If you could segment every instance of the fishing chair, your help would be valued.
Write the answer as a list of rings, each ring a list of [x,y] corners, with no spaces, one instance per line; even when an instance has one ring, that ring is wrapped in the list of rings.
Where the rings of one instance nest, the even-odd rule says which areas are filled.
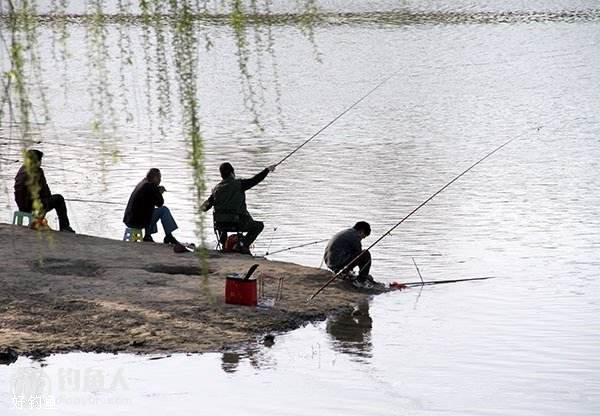
[[[239,242],[242,240],[243,234],[240,221],[240,217],[237,213],[219,212],[220,213],[213,212],[213,222],[214,230],[217,240],[217,250],[223,250],[225,246],[229,232],[236,233]]]
[[[14,211],[12,224],[14,225],[18,225],[23,226],[23,225],[31,227],[35,221],[35,217],[33,213],[20,211]],[[27,219],[27,224],[23,224],[25,219]]]
[[[142,229],[138,228],[128,227],[126,227],[123,238],[123,241],[140,242],[144,241],[143,240]]]

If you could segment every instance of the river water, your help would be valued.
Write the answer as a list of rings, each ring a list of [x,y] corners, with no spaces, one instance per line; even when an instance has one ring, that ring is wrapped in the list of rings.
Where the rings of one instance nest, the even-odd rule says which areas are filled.
[[[13,402],[13,387],[28,377],[57,399],[56,410],[46,409],[46,414],[266,414],[525,415],[600,415],[600,221],[597,208],[600,204],[600,15],[594,1],[454,2],[406,2],[390,16],[371,12],[395,9],[394,3],[382,1],[348,5],[358,16],[305,28],[294,23],[247,29],[247,39],[252,45],[246,79],[236,53],[235,34],[228,25],[204,23],[212,49],[199,48],[198,92],[208,189],[218,182],[218,164],[229,159],[240,177],[249,176],[277,161],[391,74],[391,79],[288,160],[248,195],[249,210],[267,225],[254,250],[259,254],[325,238],[361,219],[372,223],[370,243],[480,157],[511,138],[518,138],[441,193],[373,249],[373,276],[384,282],[418,280],[413,258],[426,280],[495,276],[493,280],[412,289],[375,297],[354,316],[343,316],[276,336],[275,345],[249,344],[225,354],[178,355],[154,361],[145,356],[80,354],[52,356],[41,363],[23,359],[0,369],[0,406],[5,414],[21,414],[30,404]],[[40,58],[52,121],[35,126],[50,187],[66,197],[123,203],[150,166],[162,169],[167,202],[180,226],[175,236],[184,241],[199,241],[189,144],[182,132],[175,97],[167,100],[174,109],[161,116],[155,77],[150,80],[152,93],[148,94],[139,27],[127,26],[134,54],[126,71],[119,71],[117,26],[108,27],[106,83],[110,83],[115,116],[103,136],[93,127],[94,94],[86,81],[101,73],[87,61],[91,55],[85,25],[66,26],[70,56],[62,62],[55,29],[40,27]],[[120,239],[123,206],[71,201],[68,206],[74,228],[80,233]],[[21,145],[6,127],[3,131],[0,217],[9,220],[14,207],[11,191]],[[268,258],[319,267],[324,243],[276,254]],[[412,13],[444,12],[434,19],[405,18]],[[330,0],[322,10],[339,11],[347,4]],[[215,243],[209,226],[202,231],[209,245]],[[451,12],[463,14],[459,21],[445,21]],[[475,15],[481,11],[489,13],[484,22]]]

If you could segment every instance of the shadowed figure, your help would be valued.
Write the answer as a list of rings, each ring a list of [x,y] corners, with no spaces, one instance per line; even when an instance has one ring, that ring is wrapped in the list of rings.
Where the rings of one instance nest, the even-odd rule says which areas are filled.
[[[65,200],[61,194],[52,194],[46,180],[43,169],[41,167],[43,154],[40,150],[31,149],[26,152],[26,159],[16,175],[15,179],[14,190],[15,200],[20,211],[27,212],[33,212],[34,208],[34,199],[36,191],[41,205],[41,212],[36,212],[42,219],[48,211],[55,209],[59,220],[59,227],[60,231],[71,232],[75,232],[70,226]]]
[[[219,224],[233,224],[241,232],[246,232],[246,235],[236,244],[235,251],[245,254],[251,254],[249,248],[264,228],[264,223],[259,221],[255,221],[247,210],[245,192],[263,181],[269,173],[275,170],[276,165],[272,165],[266,168],[256,175],[249,179],[236,179],[235,172],[233,167],[230,163],[226,162],[220,165],[221,182],[215,186],[209,198],[203,203],[201,207],[204,212],[214,207],[213,216],[217,231],[219,232],[219,239],[223,247],[227,238],[227,232],[219,228]]]
[[[123,221],[128,227],[145,229],[143,241],[148,242],[154,241],[151,235],[157,232],[157,224],[160,219],[165,233],[164,244],[179,244],[172,234],[178,227],[169,209],[164,204],[163,193],[167,190],[160,185],[162,178],[160,170],[156,168],[152,168],[148,172],[145,178],[136,186],[129,199],[124,215]]]
[[[341,272],[347,275],[355,268],[358,267],[358,274],[353,280],[353,285],[358,288],[370,289],[374,288],[375,283],[369,274],[371,266],[371,257],[370,252],[362,249],[361,240],[369,236],[371,232],[371,227],[367,222],[359,221],[351,228],[340,231],[331,238],[326,247],[324,255],[324,261],[328,268],[335,273]]]

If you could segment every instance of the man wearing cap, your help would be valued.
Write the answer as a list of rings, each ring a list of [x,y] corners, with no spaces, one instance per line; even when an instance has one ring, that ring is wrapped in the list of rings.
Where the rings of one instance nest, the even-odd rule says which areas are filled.
[[[59,225],[60,231],[70,232],[74,233],[74,231],[70,226],[65,201],[62,195],[58,194],[52,194],[47,183],[43,170],[41,167],[43,152],[33,149],[26,151],[24,162],[15,178],[14,190],[15,200],[20,211],[27,212],[36,212],[42,217],[50,210],[55,209],[59,220]]]
[[[216,185],[208,199],[202,204],[201,208],[205,211],[207,211],[214,206],[215,223],[219,217],[230,216],[232,222],[237,223],[240,231],[247,233],[238,243],[236,250],[244,254],[251,254],[249,248],[264,228],[264,223],[253,219],[247,209],[245,196],[245,192],[263,181],[269,173],[275,170],[276,165],[272,165],[266,168],[251,178],[247,179],[237,179],[233,167],[229,162],[221,163],[219,170],[223,181]],[[220,233],[219,240],[223,242],[223,232],[219,231]],[[226,240],[227,235],[225,231],[224,236]]]

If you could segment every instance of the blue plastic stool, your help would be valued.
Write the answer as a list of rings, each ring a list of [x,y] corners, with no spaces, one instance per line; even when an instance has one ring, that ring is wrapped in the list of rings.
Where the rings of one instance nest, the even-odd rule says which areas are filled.
[[[125,230],[125,232],[123,237],[123,241],[143,242],[142,231],[142,230],[137,228],[127,227]]]
[[[13,219],[12,224],[15,225],[23,226],[23,225],[27,226],[31,226],[33,223],[35,218],[33,214],[28,212],[19,211],[15,211],[13,215]],[[28,224],[23,224],[25,218],[29,219],[28,220]]]

